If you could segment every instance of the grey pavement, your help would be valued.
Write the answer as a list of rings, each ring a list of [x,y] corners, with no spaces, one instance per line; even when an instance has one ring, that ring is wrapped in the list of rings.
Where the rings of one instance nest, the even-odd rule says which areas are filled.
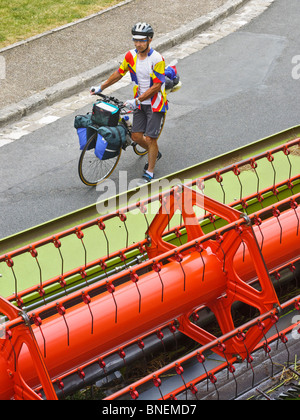
[[[297,17],[300,11],[298,0],[249,0],[246,4],[231,15],[184,42],[163,52],[167,62],[177,59],[183,87],[178,93],[170,95],[170,109],[161,144],[164,160],[157,166],[156,179],[252,142],[299,123],[299,116],[295,101],[300,85],[292,76],[292,57],[298,54],[298,39],[299,31]],[[78,93],[21,119],[17,122],[1,128],[0,137],[0,162],[1,172],[0,195],[1,213],[6,216],[0,219],[0,236],[4,237],[93,204],[105,197],[104,189],[91,189],[82,184],[78,177],[77,168],[79,155],[78,138],[73,127],[74,115],[89,112],[94,99],[89,94],[88,89]],[[133,187],[133,183],[142,171],[145,161],[136,157],[130,150],[125,153],[110,180],[114,187],[113,195]],[[132,93],[129,77],[126,85],[119,86],[117,96],[122,100],[128,99]],[[283,13],[287,17],[282,21]]]
[[[106,11],[90,16],[75,23],[64,26],[0,50],[0,59],[5,62],[5,77],[0,80],[1,95],[0,100],[0,126],[17,120],[45,106],[56,102],[88,87],[115,69],[131,42],[130,30],[134,23],[139,20],[151,22],[155,30],[154,47],[162,52],[171,47],[189,39],[234,12],[250,0],[126,0]]]
[[[91,107],[94,98],[89,94],[89,87],[95,83],[99,83],[106,74],[116,68],[118,61],[123,59],[124,52],[118,57],[88,71],[68,79],[29,97],[17,104],[13,104],[1,110],[0,106],[0,127],[2,119],[2,128],[0,132],[0,147],[13,142],[47,125],[55,122],[87,105]],[[162,48],[167,48],[168,44],[172,43],[172,47],[164,50],[163,54],[167,64],[176,61],[182,62],[183,59],[207,47],[238,30],[256,18],[272,4],[275,0],[243,0],[244,5],[238,0],[227,0],[224,5],[201,17],[196,19],[153,41]],[[105,93],[110,94],[117,90],[130,84],[130,78],[127,74],[121,81],[106,90]],[[45,38],[57,30],[53,30],[50,34],[43,34],[33,39]],[[29,41],[24,41],[12,47],[18,49]],[[196,36],[191,36],[191,32],[199,32]],[[60,30],[65,31],[70,25]],[[77,27],[78,22],[71,25]],[[104,13],[110,13],[112,9]],[[93,16],[86,19],[94,19]],[[179,72],[181,66],[179,62]],[[225,14],[225,18],[221,19]]]

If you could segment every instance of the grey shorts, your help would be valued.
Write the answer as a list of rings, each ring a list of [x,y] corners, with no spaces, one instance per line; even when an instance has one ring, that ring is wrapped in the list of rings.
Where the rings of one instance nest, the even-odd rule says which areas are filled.
[[[132,133],[143,133],[147,136],[155,139],[159,137],[163,116],[164,118],[164,113],[160,112],[153,112],[151,105],[141,105],[141,109],[135,109],[133,116]]]

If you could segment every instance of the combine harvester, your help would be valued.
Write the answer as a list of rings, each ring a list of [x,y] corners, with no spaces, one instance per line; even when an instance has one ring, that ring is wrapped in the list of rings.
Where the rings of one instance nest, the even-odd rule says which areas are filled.
[[[111,400],[199,399],[210,398],[237,399],[266,377],[291,364],[299,353],[300,333],[299,321],[300,299],[299,290],[300,262],[300,126],[286,131],[156,181],[138,190],[133,190],[0,241],[0,320],[0,399],[62,399],[92,384],[103,385],[103,398]],[[99,208],[108,209],[107,214],[99,214]],[[122,380],[110,382],[119,375]]]

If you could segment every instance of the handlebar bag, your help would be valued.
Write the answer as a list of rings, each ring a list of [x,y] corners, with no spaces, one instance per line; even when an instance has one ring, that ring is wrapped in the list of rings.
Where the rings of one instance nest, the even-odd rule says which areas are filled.
[[[92,122],[100,126],[106,126],[115,127],[118,125],[120,113],[120,109],[116,106],[112,104],[101,101],[99,101],[93,105],[92,116]]]

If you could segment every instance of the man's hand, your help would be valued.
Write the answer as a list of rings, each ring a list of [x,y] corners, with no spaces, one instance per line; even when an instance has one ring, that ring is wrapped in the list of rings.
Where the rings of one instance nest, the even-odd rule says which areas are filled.
[[[92,86],[90,89],[90,94],[92,95],[96,95],[94,94],[100,93],[102,92],[101,85],[99,86]]]
[[[135,110],[138,106],[139,105],[139,101],[136,99],[130,99],[132,100],[127,100],[124,104],[127,108],[131,110]]]

